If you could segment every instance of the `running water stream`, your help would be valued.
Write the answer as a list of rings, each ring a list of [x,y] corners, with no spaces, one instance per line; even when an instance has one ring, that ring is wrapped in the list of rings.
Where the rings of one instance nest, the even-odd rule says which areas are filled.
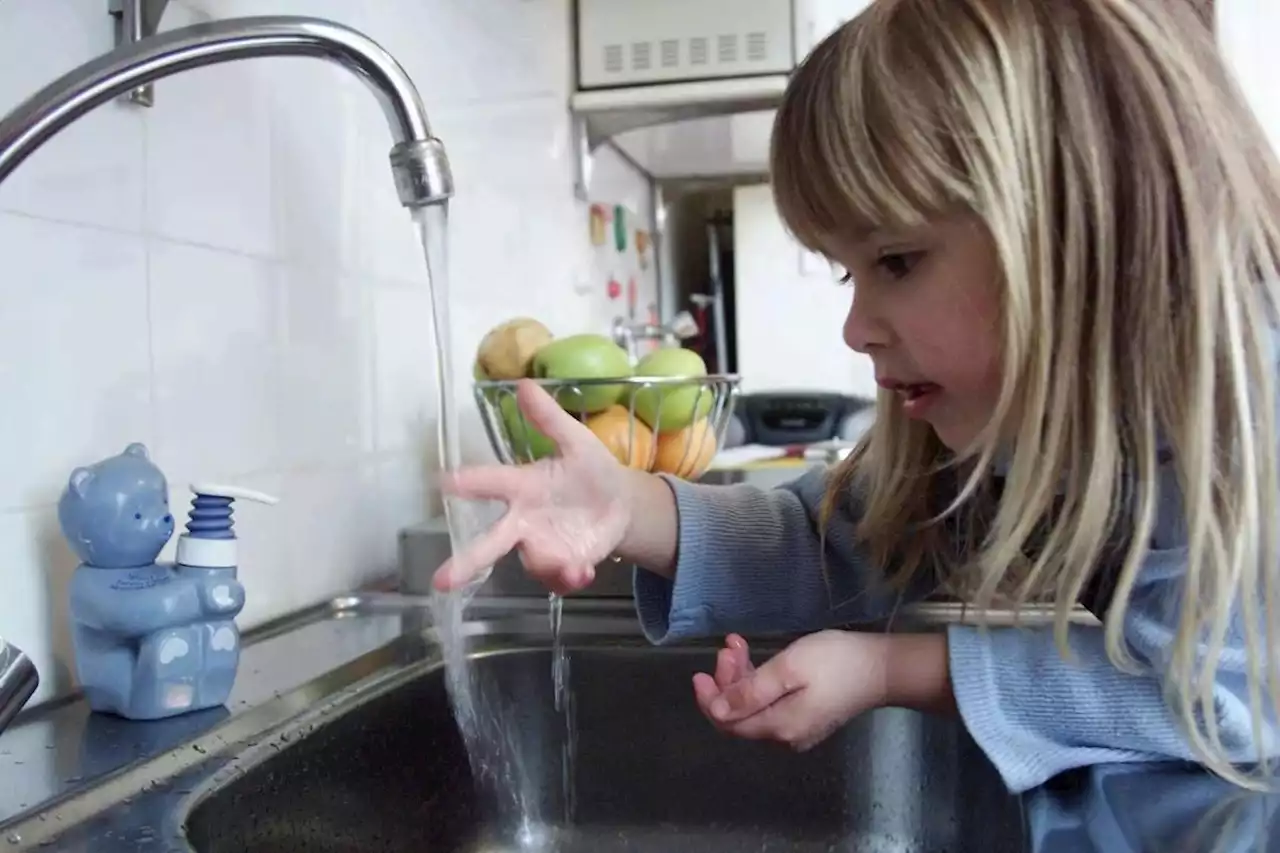
[[[573,825],[575,806],[574,784],[576,751],[576,726],[572,696],[569,686],[569,659],[562,639],[563,598],[553,592],[549,597],[550,628],[552,640],[552,678],[555,709],[562,715],[565,726],[561,751],[561,771],[563,802],[563,819],[566,826]]]
[[[492,572],[492,566],[461,591],[432,594],[433,624],[444,658],[448,691],[480,793],[492,800],[502,824],[513,827],[520,848],[538,847],[539,828],[549,822],[542,815],[535,768],[526,767],[528,757],[517,739],[518,727],[511,725],[496,694],[490,696],[468,661],[465,615],[470,602]],[[415,209],[413,217],[425,255],[432,309],[432,326],[436,360],[437,453],[442,470],[455,472],[461,465],[459,403],[454,394],[447,250],[448,221],[446,204]],[[566,652],[561,638],[562,598],[552,594],[549,602],[554,702],[565,723],[561,756],[564,811],[562,816],[566,825],[573,820],[573,755],[576,740]],[[459,553],[492,523],[479,505],[446,497],[443,501],[452,552]]]

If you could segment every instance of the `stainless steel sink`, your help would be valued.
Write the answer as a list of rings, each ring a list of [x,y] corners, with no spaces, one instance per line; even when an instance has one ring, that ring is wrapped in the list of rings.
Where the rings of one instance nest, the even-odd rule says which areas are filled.
[[[88,713],[81,702],[64,703],[16,721],[0,743],[9,788],[0,787],[0,833],[5,853],[194,853],[198,851],[517,851],[801,851],[1034,851],[1038,853],[1136,853],[1140,850],[1278,849],[1274,798],[1247,795],[1193,765],[1105,765],[1068,772],[1018,799],[1006,795],[987,762],[956,723],[890,710],[860,718],[826,745],[805,755],[719,736],[693,710],[688,674],[712,661],[711,648],[652,649],[638,638],[631,601],[576,599],[566,602],[564,627],[572,659],[574,745],[571,802],[562,783],[566,723],[551,698],[546,601],[510,599],[479,601],[464,624],[493,732],[521,762],[513,769],[486,752],[487,766],[516,781],[497,788],[476,784],[447,700],[439,646],[428,622],[425,599],[367,589],[248,633],[235,695],[227,708],[144,724]],[[959,617],[953,608],[936,604],[910,607],[898,616],[902,630],[928,630]],[[492,792],[528,792],[523,808]]]
[[[711,647],[650,648],[637,635],[631,615],[566,617],[573,737],[564,714],[555,709],[545,617],[533,615],[479,632],[471,659],[493,730],[509,739],[505,756],[523,756],[520,767],[508,767],[491,755],[489,766],[509,780],[502,792],[524,791],[528,801],[522,810],[477,786],[449,701],[440,661],[424,659],[326,711],[325,716],[296,720],[237,759],[233,769],[187,799],[185,839],[197,853],[232,851],[426,851],[480,853],[515,850],[747,853],[751,851],[1016,851],[1026,849],[1020,801],[1007,793],[992,767],[958,723],[894,709],[868,713],[817,749],[799,755],[775,744],[746,742],[718,734],[699,714],[692,699],[691,675],[712,663]],[[573,741],[571,771],[566,773],[566,744]]]

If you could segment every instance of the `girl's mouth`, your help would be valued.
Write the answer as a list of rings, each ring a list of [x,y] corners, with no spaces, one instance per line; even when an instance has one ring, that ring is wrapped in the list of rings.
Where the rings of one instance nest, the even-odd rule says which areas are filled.
[[[941,390],[941,386],[931,383],[895,383],[891,389],[899,398],[902,402],[904,413],[913,418],[923,418]]]

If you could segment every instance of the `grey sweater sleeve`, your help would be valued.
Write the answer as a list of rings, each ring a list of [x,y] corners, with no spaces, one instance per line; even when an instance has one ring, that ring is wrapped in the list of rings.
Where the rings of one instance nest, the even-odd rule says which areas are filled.
[[[639,613],[647,638],[657,643],[736,632],[761,634],[806,632],[833,625],[879,620],[890,617],[903,602],[919,597],[922,590],[900,591],[885,583],[885,573],[869,562],[853,537],[856,508],[848,508],[832,521],[824,544],[819,529],[819,516],[829,471],[817,468],[793,482],[770,490],[749,485],[709,486],[664,477],[674,492],[678,514],[679,548],[674,582],[640,569],[635,573],[634,588]]]

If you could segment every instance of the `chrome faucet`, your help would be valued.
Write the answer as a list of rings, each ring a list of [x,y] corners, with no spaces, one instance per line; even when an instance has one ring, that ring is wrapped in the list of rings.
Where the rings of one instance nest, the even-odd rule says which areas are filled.
[[[273,16],[242,18],[203,23],[152,35],[126,44],[71,71],[41,89],[0,120],[0,183],[39,147],[79,117],[108,101],[183,70],[256,57],[305,56],[334,61],[362,79],[381,103],[394,143],[390,153],[390,165],[400,203],[410,209],[446,203],[453,193],[452,176],[443,143],[432,135],[426,113],[414,84],[397,61],[368,37],[341,24],[314,18]],[[31,697],[38,683],[38,671],[26,655],[0,638],[0,731],[4,730]]]
[[[35,666],[26,654],[0,637],[0,732],[2,732],[33,695],[39,683],[39,677]]]
[[[615,317],[612,326],[612,336],[615,343],[626,351],[633,364],[640,358],[639,341],[657,341],[664,346],[673,346],[698,334],[699,328],[696,321],[688,311],[681,311],[668,324],[656,324],[648,322],[629,322],[621,316]]]
[[[188,69],[258,57],[307,56],[334,61],[362,79],[380,101],[395,143],[389,157],[400,202],[409,209],[444,202],[453,194],[452,178],[443,144],[433,136],[417,90],[400,64],[376,43],[355,30],[333,22],[307,17],[268,16],[223,20],[180,28],[132,42],[73,69],[27,99],[0,121],[0,181],[52,136],[91,109],[144,85]]]

